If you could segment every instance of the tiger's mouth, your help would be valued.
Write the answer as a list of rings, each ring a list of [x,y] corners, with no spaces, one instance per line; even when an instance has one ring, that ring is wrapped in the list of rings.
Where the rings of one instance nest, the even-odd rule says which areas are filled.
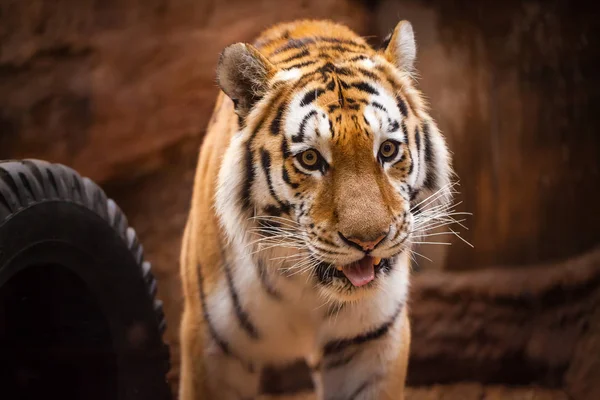
[[[345,265],[334,265],[323,262],[317,265],[316,270],[317,276],[321,282],[328,283],[335,278],[347,280],[355,287],[362,287],[372,282],[378,273],[389,270],[391,259],[378,258],[366,256],[361,259],[352,263]]]

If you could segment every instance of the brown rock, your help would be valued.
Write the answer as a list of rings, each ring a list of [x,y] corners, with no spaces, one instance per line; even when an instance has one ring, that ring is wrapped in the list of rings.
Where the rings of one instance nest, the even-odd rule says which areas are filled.
[[[545,0],[471,1],[382,0],[376,9],[375,35],[386,34],[401,17],[410,20],[415,30],[418,50],[417,56],[418,82],[431,105],[432,114],[447,137],[460,183],[459,210],[474,213],[465,223],[469,230],[458,229],[475,247],[475,251],[450,235],[439,241],[450,241],[453,246],[425,246],[417,251],[434,260],[433,264],[419,258],[424,268],[457,270],[485,268],[489,266],[522,267],[572,257],[587,251],[600,242],[600,213],[594,211],[600,203],[600,186],[589,183],[600,181],[600,137],[597,133],[600,126],[600,97],[595,95],[600,89],[600,76],[596,73],[600,52],[600,25],[596,23],[597,3],[589,2],[576,5],[567,0],[555,0],[550,4]]]
[[[0,12],[0,158],[39,158],[66,164],[100,183],[110,180],[129,180],[167,166],[159,153],[178,146],[192,138],[201,139],[217,92],[213,70],[223,46],[238,41],[250,41],[263,29],[272,24],[286,20],[310,17],[321,18],[332,17],[364,33],[368,14],[361,5],[349,0],[287,0],[283,8],[280,1],[255,2],[240,0],[223,2],[176,0],[168,2],[153,0],[141,3],[136,0],[95,2],[91,0],[75,1],[63,0],[50,3],[38,0],[1,3]]]
[[[467,273],[427,272],[414,277],[411,296],[412,334],[411,358],[408,379],[410,383],[419,385],[467,380],[489,383],[497,382],[520,385],[536,382],[547,387],[562,387],[565,372],[570,366],[567,390],[586,400],[591,393],[597,393],[600,374],[596,368],[598,358],[591,356],[593,350],[597,350],[598,327],[598,311],[600,307],[600,248],[577,258],[549,265],[534,266],[521,269],[490,269]]]

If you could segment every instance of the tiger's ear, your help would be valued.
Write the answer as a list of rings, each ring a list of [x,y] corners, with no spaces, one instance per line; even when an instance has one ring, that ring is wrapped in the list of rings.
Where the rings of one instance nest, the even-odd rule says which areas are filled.
[[[268,80],[275,74],[275,68],[272,63],[261,54],[256,48],[249,44],[240,43],[236,43],[225,48],[221,54],[217,68],[217,82],[222,91],[233,101],[235,105],[236,113],[243,119],[249,112],[254,103],[260,99],[266,93],[268,86]]]
[[[401,70],[409,72],[413,70],[416,57],[416,44],[413,29],[411,23],[405,20],[403,20],[398,23],[394,29],[384,40],[382,45],[385,58]]]

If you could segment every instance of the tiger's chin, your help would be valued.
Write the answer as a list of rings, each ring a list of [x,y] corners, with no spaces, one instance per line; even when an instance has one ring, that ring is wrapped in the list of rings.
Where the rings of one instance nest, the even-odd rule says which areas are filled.
[[[381,280],[386,278],[392,267],[393,263],[393,257],[389,258],[377,258],[366,256],[362,259],[346,265],[336,265],[324,262],[319,263],[315,268],[315,274],[322,291],[329,297],[343,302],[350,301],[354,301],[369,296],[377,291]]]

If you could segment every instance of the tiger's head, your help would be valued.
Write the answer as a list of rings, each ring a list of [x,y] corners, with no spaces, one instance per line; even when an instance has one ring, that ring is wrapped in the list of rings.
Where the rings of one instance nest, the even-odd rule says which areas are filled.
[[[407,265],[396,262],[409,248],[419,206],[448,201],[450,197],[449,184],[452,173],[445,141],[430,116],[413,79],[416,48],[411,23],[402,20],[386,39],[381,49],[374,50],[347,28],[336,24],[330,38],[306,36],[295,40],[294,25],[271,35],[286,34],[289,39],[283,46],[259,49],[249,44],[234,44],[223,50],[216,73],[220,88],[234,103],[241,128],[233,138],[221,164],[217,196],[217,210],[228,238],[267,261],[277,259],[277,265],[290,273],[310,274],[324,294],[342,301],[356,299],[374,292],[399,268],[407,269]]]

